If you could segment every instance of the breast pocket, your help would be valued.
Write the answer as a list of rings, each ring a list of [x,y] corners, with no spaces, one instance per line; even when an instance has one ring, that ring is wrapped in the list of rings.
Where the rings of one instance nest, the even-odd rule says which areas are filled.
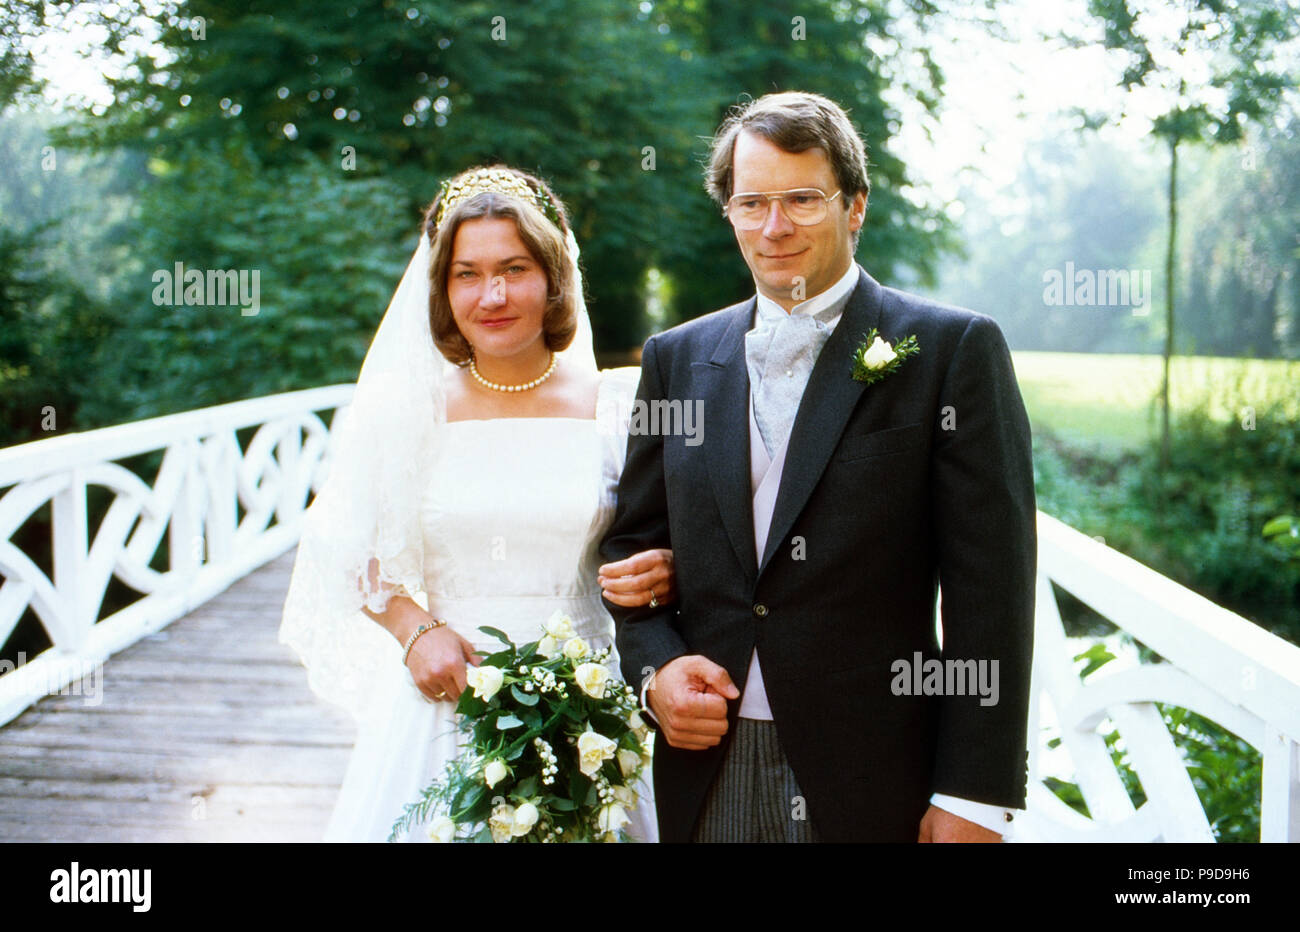
[[[922,445],[925,440],[925,425],[921,422],[900,427],[847,436],[841,439],[836,459],[842,462],[854,461],[901,452]]]

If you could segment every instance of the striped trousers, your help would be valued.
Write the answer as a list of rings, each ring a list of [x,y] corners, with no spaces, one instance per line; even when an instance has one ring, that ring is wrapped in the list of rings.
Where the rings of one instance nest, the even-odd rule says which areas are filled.
[[[815,842],[820,840],[807,815],[807,806],[780,744],[774,722],[742,718],[737,720],[735,731],[721,766],[709,790],[692,835],[692,841],[700,843]]]

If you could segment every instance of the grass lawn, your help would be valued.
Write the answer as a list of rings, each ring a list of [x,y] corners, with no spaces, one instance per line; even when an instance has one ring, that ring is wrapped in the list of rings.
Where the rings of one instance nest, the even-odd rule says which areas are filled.
[[[1161,376],[1161,357],[1153,355],[1118,355],[1019,351],[1012,353],[1015,369],[1033,428],[1047,427],[1066,441],[1112,453],[1135,448],[1159,434],[1158,394]],[[1281,405],[1294,415],[1300,403],[1300,362],[1209,357],[1176,357],[1172,363],[1171,386],[1173,414],[1206,404],[1216,418],[1242,418],[1244,408],[1252,407],[1258,419],[1273,404]]]

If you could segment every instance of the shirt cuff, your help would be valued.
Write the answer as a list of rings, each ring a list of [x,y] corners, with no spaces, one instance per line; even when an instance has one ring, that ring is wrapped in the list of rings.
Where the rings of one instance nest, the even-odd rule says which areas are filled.
[[[1018,811],[994,805],[980,803],[961,798],[936,793],[931,796],[931,805],[997,833],[1007,839],[1012,838],[1014,827],[1014,818]]]

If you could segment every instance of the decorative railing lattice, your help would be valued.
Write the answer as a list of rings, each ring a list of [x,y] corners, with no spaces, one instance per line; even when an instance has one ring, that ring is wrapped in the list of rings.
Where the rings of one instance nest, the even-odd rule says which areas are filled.
[[[29,607],[43,626],[53,646],[0,678],[0,725],[10,720],[40,696],[64,688],[116,652],[189,612],[252,570],[296,545],[309,492],[319,483],[328,456],[330,432],[318,412],[336,411],[349,403],[354,386],[339,385],[260,398],[23,444],[0,451],[0,643],[6,641]],[[48,574],[14,544],[13,536],[47,502],[50,506],[52,572]],[[114,576],[143,597],[105,618],[99,618],[107,587]],[[161,451],[163,460],[151,485],[115,461]],[[97,485],[109,491],[113,498],[91,539],[86,490]],[[245,450],[240,447],[237,430],[256,429]],[[154,569],[166,534],[167,569]]]
[[[1300,648],[1049,516],[1038,513],[1039,550],[1032,723],[1038,723],[1037,738],[1030,741],[1030,782],[1028,810],[1015,831],[1023,841],[1212,841],[1216,840],[1178,747],[1155,703],[1188,709],[1230,731],[1262,753],[1261,841],[1300,841]],[[1070,593],[1162,659],[1152,663],[1110,663],[1082,681],[1071,659],[1080,649],[1068,646],[1052,583]],[[1092,818],[1085,817],[1054,795],[1042,781],[1048,758],[1065,752],[1073,769],[1067,779],[1077,784]],[[1135,807],[1112,760],[1105,735],[1117,730],[1147,800]],[[1058,748],[1048,748],[1049,736],[1061,739]]]

